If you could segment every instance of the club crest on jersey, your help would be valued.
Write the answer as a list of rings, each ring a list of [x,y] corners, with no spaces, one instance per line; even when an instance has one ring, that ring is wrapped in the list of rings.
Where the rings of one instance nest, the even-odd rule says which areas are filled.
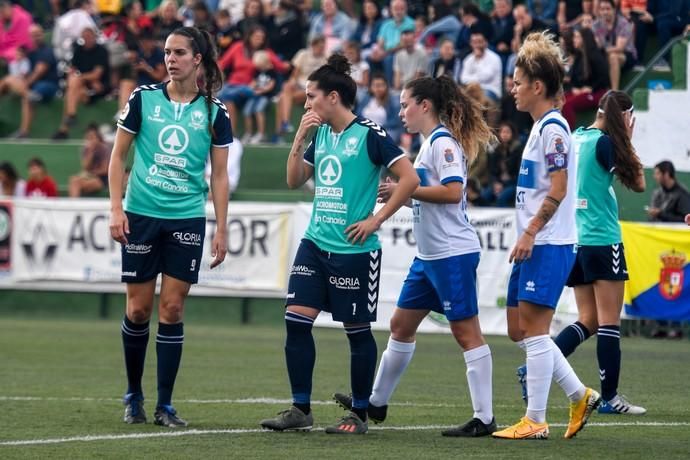
[[[559,137],[555,139],[555,148],[556,152],[562,154],[565,152],[565,147],[562,138]]]
[[[343,154],[347,156],[353,156],[357,155],[358,152],[357,147],[359,140],[358,138],[353,136],[353,137],[348,138],[345,143],[345,147],[343,151]]]
[[[444,157],[446,162],[451,163],[454,161],[454,155],[452,149],[449,148],[444,150]]]
[[[204,127],[204,121],[205,117],[204,113],[198,110],[196,110],[192,112],[191,116],[191,120],[189,124],[189,126],[190,126],[196,130],[205,128]]]

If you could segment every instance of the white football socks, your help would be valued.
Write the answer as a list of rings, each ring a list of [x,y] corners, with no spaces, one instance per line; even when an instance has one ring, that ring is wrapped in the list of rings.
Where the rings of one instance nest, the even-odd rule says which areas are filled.
[[[463,354],[467,369],[466,374],[474,413],[473,417],[479,419],[484,423],[488,425],[493,420],[492,397],[492,356],[488,344],[483,345],[465,352]]]
[[[561,351],[558,347],[555,342],[552,341],[552,348],[554,368],[553,369],[553,379],[564,391],[571,402],[577,402],[585,396],[586,389]]]
[[[551,381],[554,372],[554,365],[552,341],[549,335],[540,335],[524,339],[526,352],[528,403],[526,416],[535,422],[540,423],[545,423],[546,419],[546,410]]]
[[[388,404],[390,398],[412,358],[415,350],[415,342],[409,343],[396,341],[390,336],[386,350],[382,354],[374,384],[372,394],[369,400],[370,404],[377,406],[383,406]]]

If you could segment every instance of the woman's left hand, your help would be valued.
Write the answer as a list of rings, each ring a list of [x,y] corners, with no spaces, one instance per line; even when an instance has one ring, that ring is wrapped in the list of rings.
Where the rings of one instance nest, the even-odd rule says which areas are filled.
[[[214,259],[210,265],[210,269],[214,268],[221,264],[224,260],[226,256],[227,252],[227,232],[221,231],[216,231],[212,243],[212,256]]]
[[[366,219],[355,223],[347,227],[345,231],[347,238],[350,243],[363,245],[369,236],[375,232],[380,228],[380,224],[375,216],[371,215]]]

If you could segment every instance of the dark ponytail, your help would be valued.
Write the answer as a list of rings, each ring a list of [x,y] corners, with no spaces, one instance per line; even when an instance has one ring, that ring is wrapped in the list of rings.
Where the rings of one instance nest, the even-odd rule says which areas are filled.
[[[223,75],[217,63],[217,52],[213,39],[208,31],[192,27],[182,27],[173,31],[171,35],[180,35],[188,38],[194,55],[201,54],[202,58],[201,62],[204,72],[204,94],[207,110],[209,125],[209,130],[213,138],[215,134],[212,119],[212,114],[213,94],[217,92],[221,87],[223,82]]]
[[[350,75],[351,65],[344,55],[337,53],[330,56],[326,64],[320,67],[309,75],[308,80],[316,83],[318,88],[326,94],[330,94],[333,90],[339,94],[342,103],[346,108],[350,109],[354,106],[356,97],[357,87],[355,82]]]
[[[483,108],[479,103],[467,95],[463,89],[447,76],[443,75],[437,78],[425,77],[418,78],[407,83],[404,88],[410,92],[410,96],[420,103],[424,100],[430,100],[440,120],[449,130],[462,147],[470,165],[478,155],[488,149],[489,145],[495,141],[495,137],[483,116]]]
[[[609,90],[601,99],[599,103],[598,116],[604,118],[604,132],[611,138],[614,154],[615,173],[623,185],[630,189],[634,188],[642,166],[629,137],[623,113],[633,109],[633,104],[631,99],[624,91]]]

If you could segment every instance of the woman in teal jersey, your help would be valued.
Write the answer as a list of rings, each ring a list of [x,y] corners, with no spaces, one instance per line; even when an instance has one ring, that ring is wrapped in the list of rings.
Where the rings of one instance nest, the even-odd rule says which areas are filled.
[[[121,328],[128,383],[124,421],[128,423],[146,423],[141,384],[157,277],[162,273],[158,311],[159,321],[156,345],[157,356],[158,396],[153,423],[169,427],[186,426],[186,422],[177,416],[171,402],[173,388],[182,354],[184,302],[191,286],[198,281],[205,233],[205,205],[208,188],[204,179],[204,167],[210,152],[212,169],[211,186],[217,225],[212,244],[212,268],[223,262],[226,253],[227,235],[228,178],[226,168],[228,148],[232,140],[230,121],[224,106],[211,94],[221,86],[221,73],[216,63],[216,53],[211,35],[193,27],[176,29],[165,42],[165,62],[170,80],[164,84],[141,86],[133,92],[120,118],[109,169],[109,183],[111,207],[110,230],[112,238],[122,244],[122,281],[127,283],[126,314]],[[135,147],[135,157],[123,203],[122,184],[127,155],[133,142]],[[206,81],[204,91],[196,85],[201,70]]]
[[[381,253],[376,232],[384,221],[392,215],[409,199],[419,180],[409,160],[381,127],[352,113],[356,95],[356,84],[349,74],[350,65],[344,56],[337,54],[330,57],[327,63],[312,73],[307,80],[305,110],[287,161],[287,182],[290,188],[300,187],[313,175],[315,184],[315,194],[311,221],[295,257],[289,279],[285,318],[287,334],[285,352],[294,405],[273,418],[260,421],[264,428],[279,431],[294,430],[309,431],[313,424],[310,402],[315,352],[312,330],[314,319],[322,310],[331,313],[333,320],[343,323],[350,344],[353,408],[339,423],[326,429],[327,433],[362,434],[367,432],[367,408],[373,383],[377,354],[376,344],[369,323],[376,320]],[[398,188],[386,204],[374,213],[380,168],[387,167],[399,180]],[[305,153],[304,148],[309,132],[316,130],[315,134]]]
[[[618,206],[612,183],[616,176],[625,187],[637,192],[645,191],[645,180],[642,165],[631,143],[634,121],[632,100],[625,92],[611,90],[601,99],[594,124],[586,128],[580,128],[573,134],[573,142],[578,156],[576,221],[578,232],[578,250],[576,262],[566,284],[574,288],[578,311],[578,321],[565,328],[555,340],[566,358],[583,342],[596,331],[597,337],[597,350],[603,402],[599,409],[600,413],[643,415],[647,410],[632,404],[617,391],[621,364],[620,339],[620,319],[624,293],[624,284],[628,276],[618,217]]]

